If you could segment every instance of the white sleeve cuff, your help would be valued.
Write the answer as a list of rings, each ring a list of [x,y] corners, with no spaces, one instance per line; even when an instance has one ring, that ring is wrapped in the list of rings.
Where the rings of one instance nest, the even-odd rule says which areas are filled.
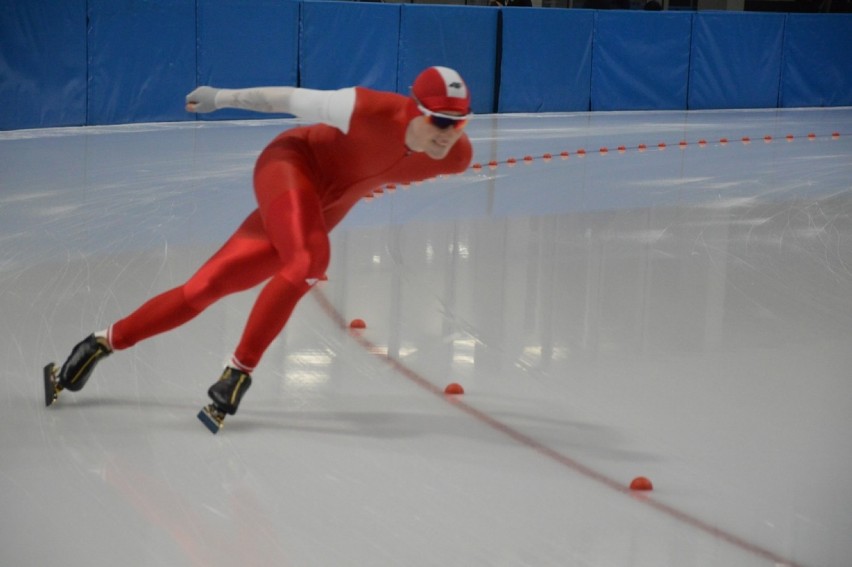
[[[326,91],[298,88],[292,92],[290,99],[290,112],[295,115],[306,120],[320,122],[333,126],[344,133],[348,133],[352,115],[354,111],[356,92],[355,88],[348,88],[331,91]]]

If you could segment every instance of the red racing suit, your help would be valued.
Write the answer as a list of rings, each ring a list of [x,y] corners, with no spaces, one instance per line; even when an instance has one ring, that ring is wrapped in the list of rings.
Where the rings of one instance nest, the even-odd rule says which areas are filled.
[[[472,159],[472,148],[466,134],[458,140],[444,159],[436,160],[407,148],[405,142],[406,129],[413,116],[411,99],[398,94],[357,88],[347,134],[330,125],[319,124],[291,129],[278,136],[260,154],[254,170],[254,188],[258,206],[221,248],[184,284],[152,298],[127,317],[116,322],[109,329],[108,339],[113,349],[128,348],[140,341],[184,324],[225,295],[248,289],[268,280],[255,302],[232,360],[233,366],[250,373],[271,342],[282,330],[299,300],[325,272],[330,258],[328,234],[360,199],[385,184],[411,182],[464,171]]]

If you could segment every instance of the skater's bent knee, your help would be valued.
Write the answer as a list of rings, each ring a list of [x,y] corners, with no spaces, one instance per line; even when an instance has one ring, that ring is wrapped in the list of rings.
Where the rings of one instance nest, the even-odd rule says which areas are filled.
[[[327,236],[323,233],[309,236],[305,245],[295,250],[288,250],[287,254],[282,254],[282,259],[284,266],[280,273],[292,281],[299,281],[309,278],[321,278],[326,272],[330,258],[328,240]]]
[[[311,253],[311,264],[309,277],[314,277],[318,278],[324,276],[330,262],[330,245],[327,233],[316,231],[309,236],[309,245]]]

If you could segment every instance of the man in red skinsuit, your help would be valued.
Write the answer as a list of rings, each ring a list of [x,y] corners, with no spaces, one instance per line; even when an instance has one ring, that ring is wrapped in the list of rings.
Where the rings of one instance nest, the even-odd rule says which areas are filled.
[[[267,347],[281,331],[300,298],[324,275],[330,256],[328,234],[361,198],[383,184],[410,182],[465,171],[471,160],[473,149],[463,130],[470,114],[470,94],[460,74],[446,67],[429,67],[416,78],[409,97],[357,87],[329,92],[290,87],[266,87],[234,90],[199,87],[187,96],[187,111],[202,113],[227,107],[295,115],[319,124],[291,129],[278,136],[261,152],[254,170],[254,188],[258,206],[217,253],[206,262],[185,284],[152,298],[127,317],[79,342],[60,370],[52,363],[45,368],[46,404],[51,405],[62,389],[77,391],[84,386],[97,362],[115,350],[127,349],[142,340],[184,324],[223,296],[267,282],[254,304],[238,346],[219,380],[208,391],[213,403],[206,409],[220,427],[225,414],[234,414],[251,381],[251,374]]]

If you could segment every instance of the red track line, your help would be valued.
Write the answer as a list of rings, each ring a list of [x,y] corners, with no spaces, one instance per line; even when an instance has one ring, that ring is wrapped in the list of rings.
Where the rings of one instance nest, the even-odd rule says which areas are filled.
[[[622,494],[633,495],[633,491],[619,482],[541,443],[482,411],[454,397],[446,396],[443,390],[396,359],[386,354],[381,354],[376,344],[367,339],[359,332],[351,332],[352,338],[368,352],[379,358],[416,385],[433,394],[484,424],[544,456],[588,478]],[[752,554],[784,567],[803,567],[768,550],[709,524],[674,507],[651,499],[637,499],[636,501],[647,505],[679,521]],[[314,288],[314,297],[331,320],[341,328],[348,331],[349,327],[343,317],[319,289]]]
[[[446,396],[443,390],[398,360],[386,354],[381,354],[376,344],[367,339],[359,332],[350,332],[350,336],[369,353],[379,358],[410,381],[498,432],[581,475],[613,490],[633,497],[634,493],[625,485],[549,447],[455,397]],[[804,567],[756,544],[751,543],[734,534],[725,531],[676,508],[649,498],[635,500],[709,535],[722,540],[744,551],[773,562],[779,567]],[[313,296],[329,318],[343,330],[350,330],[345,320],[320,289],[314,288]]]
[[[692,141],[682,139],[675,143],[660,142],[656,145],[657,151],[665,149],[669,146],[676,146],[683,150],[695,145],[702,149],[714,145],[726,146],[734,142],[739,142],[744,145],[750,144],[753,140],[748,136],[737,138],[703,139]],[[760,137],[766,144],[784,140],[789,143],[794,141],[807,140],[811,142],[823,139],[830,139],[835,141],[849,134],[834,131],[830,134],[818,134],[813,133],[793,135],[789,134],[776,138],[770,135]],[[520,161],[515,157],[510,157],[502,160],[492,160],[485,164],[478,162],[471,165],[469,169],[478,172],[486,168],[493,170],[503,164],[513,167]],[[565,160],[570,158],[572,153],[568,151],[552,153],[546,153],[539,157],[524,156],[523,163],[528,165],[539,159],[549,163],[556,157]],[[634,146],[618,145],[617,150],[620,155],[630,151],[646,152],[655,146],[641,143]],[[586,157],[589,152],[581,147],[573,152],[578,157]],[[608,146],[602,146],[598,152],[601,156],[609,155],[610,151]]]
[[[531,165],[537,161],[548,163],[553,162],[557,157],[561,162],[571,158],[572,152],[564,150],[552,153],[547,152],[537,157],[526,155],[520,160],[515,157],[510,157],[500,160],[491,160],[487,163],[477,162],[471,164],[468,170],[480,174],[484,169],[497,170],[502,164],[511,168],[517,166],[519,162],[525,165]],[[656,146],[658,152],[666,149],[669,145],[676,146],[683,151],[695,145],[703,150],[710,146],[719,146],[724,147],[738,140],[743,145],[750,145],[752,140],[749,136],[744,136],[738,139],[721,138],[708,140],[703,138],[696,141],[681,139],[676,143],[659,142]],[[766,144],[784,140],[788,143],[798,140],[805,139],[810,142],[823,139],[837,140],[850,134],[835,131],[830,134],[822,134],[818,135],[812,132],[804,135],[800,134],[794,135],[789,133],[781,137],[776,138],[768,134],[760,137]],[[649,150],[649,146],[643,143],[633,146],[620,145],[616,147],[618,154],[622,155],[634,151],[644,153]],[[387,184],[373,189],[373,193],[365,196],[366,200],[372,200],[374,194],[382,194],[385,190],[392,191],[397,189],[397,184]],[[587,149],[581,148],[573,151],[573,155],[578,158],[585,158],[588,154]],[[610,147],[604,146],[597,151],[600,156],[607,156],[610,152]],[[407,187],[410,183],[401,184]]]

